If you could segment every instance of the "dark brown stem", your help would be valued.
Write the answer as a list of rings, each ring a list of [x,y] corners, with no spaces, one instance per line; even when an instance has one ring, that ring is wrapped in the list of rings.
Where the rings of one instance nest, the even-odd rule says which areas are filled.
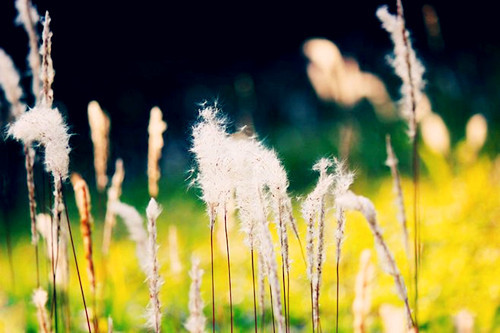
[[[288,328],[290,332],[290,280],[289,271],[287,270],[287,293],[288,311]]]
[[[225,233],[226,245],[227,257],[228,271],[229,289],[230,311],[230,315],[231,333],[233,333],[234,327],[233,311],[232,292],[231,274],[230,259],[229,242],[228,238],[227,223],[227,212],[225,208],[224,209],[224,225]]]
[[[276,329],[275,328],[275,319],[274,315],[273,300],[271,285],[269,285],[270,298],[271,308],[272,319],[273,333],[275,333]]]
[[[418,287],[419,263],[420,257],[419,252],[420,236],[420,232],[418,211],[419,205],[418,201],[419,195],[419,168],[418,149],[416,137],[413,143],[413,171],[414,203],[413,207],[414,227],[414,269],[415,296],[415,324],[418,328],[418,300],[419,296]]]
[[[315,312],[315,306],[313,294],[314,293],[313,288],[313,283],[311,280],[310,285],[310,289],[311,307],[311,316],[312,322],[311,320],[312,326],[312,332],[314,333],[315,331],[315,326],[316,326],[314,314]]]
[[[215,303],[214,272],[214,262],[213,245],[213,241],[214,225],[215,219],[213,209],[210,224],[210,232],[211,254],[211,281],[212,303],[212,329],[214,333],[215,331]]]
[[[337,260],[336,265],[336,276],[337,280],[336,285],[336,333],[338,333],[339,315],[339,260]]]
[[[72,250],[76,268],[78,280],[85,312],[87,325],[89,333],[91,333],[91,327],[88,312],[86,303],[85,298],[85,296],[82,284],[81,279],[76,253],[74,242],[72,234],[70,221],[67,208],[65,197],[62,192],[62,179],[60,179],[61,188],[60,188],[62,199],[63,199],[64,207],[69,234],[72,247]]]
[[[287,321],[288,316],[287,311],[287,295],[286,291],[285,274],[285,267],[283,253],[282,254],[282,280],[283,292],[284,308],[285,326],[285,331],[288,332],[288,328],[287,324],[288,320]]]
[[[252,276],[253,296],[253,301],[254,313],[254,317],[255,333],[257,333],[258,322],[257,321],[257,316],[256,297],[255,277],[254,258],[254,251],[252,247],[251,249],[251,258],[252,272]]]

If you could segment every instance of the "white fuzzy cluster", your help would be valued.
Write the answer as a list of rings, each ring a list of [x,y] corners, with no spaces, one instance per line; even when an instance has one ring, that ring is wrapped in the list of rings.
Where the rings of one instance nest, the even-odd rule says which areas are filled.
[[[147,308],[147,326],[155,330],[155,332],[160,332],[161,324],[161,306],[159,298],[159,294],[163,281],[162,277],[159,274],[160,265],[159,264],[157,254],[158,250],[156,221],[162,210],[160,206],[154,198],[151,198],[149,203],[146,209],[146,213],[148,222],[147,226],[148,232],[148,261],[147,278],[149,286],[150,298]]]
[[[233,163],[231,154],[228,154],[228,135],[226,131],[226,124],[224,119],[220,117],[219,111],[216,107],[210,106],[202,109],[199,114],[200,122],[193,127],[193,143],[191,151],[195,155],[198,171],[195,181],[202,191],[202,198],[206,204],[212,227],[217,214],[217,210],[222,208],[229,198],[233,189],[231,178]]]
[[[18,118],[26,111],[26,107],[21,101],[23,91],[20,85],[20,77],[18,72],[12,60],[6,52],[2,49],[0,49],[0,87],[4,92],[6,100],[10,103],[11,107],[11,114],[14,119]]]
[[[148,236],[144,226],[143,219],[135,208],[129,205],[117,201],[110,204],[110,209],[113,213],[121,218],[125,224],[129,233],[130,239],[136,243],[136,255],[142,271],[146,273],[148,269]]]
[[[191,333],[201,333],[205,332],[206,319],[203,313],[203,309],[204,305],[203,300],[201,296],[201,284],[202,280],[203,270],[199,268],[199,259],[192,257],[192,267],[189,274],[192,281],[190,286],[189,297],[189,306],[188,304],[190,314],[184,326]]]
[[[425,85],[423,78],[425,68],[418,59],[411,44],[409,33],[405,26],[405,22],[401,12],[397,15],[393,15],[389,13],[387,6],[382,6],[377,10],[376,14],[382,23],[383,27],[390,35],[394,45],[394,56],[389,59],[397,75],[401,78],[402,82],[401,93],[402,97],[401,104],[403,117],[407,119],[409,127],[409,137],[413,140],[416,134],[416,108],[422,96],[422,91]]]
[[[9,126],[8,134],[17,140],[22,141],[24,145],[29,146],[36,141],[45,148],[45,164],[46,170],[52,174],[56,178],[60,178],[64,180],[68,177],[69,157],[70,148],[69,145],[69,137],[68,130],[63,118],[57,108],[50,108],[39,106],[32,110],[23,114],[16,122]]]

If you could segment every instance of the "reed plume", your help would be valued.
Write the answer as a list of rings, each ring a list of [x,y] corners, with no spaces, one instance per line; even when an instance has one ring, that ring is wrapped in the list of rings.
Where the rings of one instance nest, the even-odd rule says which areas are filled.
[[[332,166],[332,160],[325,158],[321,158],[313,167],[314,170],[319,172],[319,178],[316,186],[311,193],[307,196],[302,205],[302,214],[307,225],[306,240],[307,275],[310,282],[312,308],[313,326],[313,331],[319,329],[320,320],[319,311],[319,300],[322,270],[325,257],[324,236],[326,205],[326,198],[334,182],[334,176],[328,173],[328,168]]]
[[[201,286],[202,280],[203,270],[199,268],[199,259],[192,257],[192,267],[189,274],[192,281],[190,286],[189,297],[189,317],[184,325],[187,330],[191,333],[201,333],[205,332],[205,327],[206,319],[203,313],[203,306],[204,308],[203,300],[201,296]]]
[[[370,312],[371,304],[371,289],[374,276],[375,267],[371,262],[371,254],[370,250],[364,250],[361,254],[360,259],[359,270],[356,277],[355,288],[355,298],[353,302],[352,307],[354,318],[354,322],[353,324],[355,333],[363,333],[368,331],[367,324],[367,318]]]
[[[395,154],[392,146],[391,141],[390,135],[386,135],[386,144],[387,158],[384,164],[390,168],[393,181],[393,191],[395,195],[395,202],[397,209],[397,220],[399,221],[403,236],[403,243],[408,260],[410,262],[410,245],[408,233],[406,213],[405,210],[403,193],[401,183],[400,174],[397,166],[398,164],[398,160]]]
[[[48,295],[46,291],[40,287],[35,289],[32,296],[32,301],[35,306],[37,310],[37,319],[39,326],[39,332],[46,333],[52,333],[49,316],[46,308],[46,304],[48,299]]]
[[[388,60],[402,81],[401,92],[402,98],[400,102],[401,113],[408,123],[408,135],[412,143],[413,195],[414,249],[414,274],[415,296],[415,320],[418,328],[418,283],[420,259],[420,246],[419,197],[419,163],[417,134],[418,130],[417,117],[417,109],[423,95],[422,91],[425,85],[423,78],[425,68],[418,59],[411,43],[409,31],[406,29],[402,3],[401,0],[397,0],[397,14],[393,15],[388,12],[387,6],[380,7],[376,13],[381,22],[383,27],[390,35],[394,45],[394,56]]]
[[[375,244],[383,270],[393,277],[396,286],[396,290],[398,295],[404,303],[406,312],[407,324],[409,330],[415,328],[415,324],[409,304],[406,286],[403,277],[400,272],[393,255],[383,237],[381,228],[378,223],[375,208],[372,202],[365,197],[357,195],[350,191],[341,196],[336,198],[337,204],[347,210],[352,210],[361,212],[368,223],[374,237]]]
[[[84,249],[84,254],[87,265],[87,272],[94,300],[93,309],[93,317],[94,332],[98,332],[97,296],[96,295],[96,276],[94,267],[94,263],[92,255],[92,228],[93,222],[91,214],[91,201],[89,189],[84,179],[77,173],[72,173],[71,180],[75,194],[75,199],[80,217],[80,228],[82,236]]]
[[[115,163],[115,171],[111,180],[111,185],[107,191],[107,205],[104,224],[104,229],[102,249],[102,253],[106,256],[109,252],[111,242],[112,234],[112,230],[116,223],[115,215],[110,207],[114,202],[119,202],[122,190],[122,184],[124,179],[125,173],[122,159],[117,159]]]
[[[96,184],[99,191],[103,192],[108,182],[107,171],[107,163],[109,152],[109,141],[110,121],[108,116],[104,112],[97,101],[91,101],[88,106],[88,116],[91,133],[91,138],[94,149],[94,165],[96,177]]]
[[[39,15],[36,9],[30,0],[15,0],[15,6],[18,12],[18,16],[15,23],[22,25],[27,33],[29,41],[29,48],[28,63],[33,77],[32,82],[32,92],[37,102],[39,100],[41,88],[42,88],[40,76],[41,61],[39,49],[39,37],[35,27],[39,21]]]
[[[163,281],[163,280],[159,274],[159,269],[160,267],[157,256],[158,249],[157,240],[157,228],[156,223],[157,219],[161,213],[162,209],[155,199],[152,197],[146,209],[148,236],[148,267],[147,278],[149,286],[150,301],[147,307],[147,326],[153,329],[157,333],[159,333],[161,329],[161,306],[159,298],[159,294]]]
[[[10,105],[10,118],[16,119],[20,117],[26,110],[26,105],[20,101],[23,96],[23,91],[20,85],[20,77],[18,72],[12,60],[6,52],[2,49],[0,49],[0,87],[4,92],[5,98]]]
[[[162,120],[162,111],[157,107],[152,107],[150,115],[150,119],[148,129],[149,136],[148,147],[148,183],[149,195],[155,199],[158,195],[159,189],[158,184],[161,174],[160,175],[159,161],[161,157],[161,152],[164,144],[163,135],[167,128],[167,123]]]

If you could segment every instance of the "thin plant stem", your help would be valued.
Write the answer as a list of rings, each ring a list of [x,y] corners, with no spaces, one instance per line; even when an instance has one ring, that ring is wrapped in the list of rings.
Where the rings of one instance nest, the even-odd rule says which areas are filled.
[[[313,294],[313,283],[311,280],[310,285],[310,289],[311,307],[311,316],[312,332],[314,333],[315,331],[315,327],[316,325],[314,316],[315,310],[315,306]]]
[[[414,198],[413,203],[414,231],[414,273],[415,295],[415,324],[418,332],[418,300],[419,296],[418,287],[419,263],[420,258],[419,251],[420,235],[419,220],[418,211],[419,176],[419,168],[418,151],[418,147],[416,137],[413,143],[413,178]]]
[[[233,333],[234,327],[233,311],[232,292],[231,274],[230,259],[230,255],[229,244],[227,226],[227,211],[225,207],[224,210],[224,223],[225,233],[226,245],[227,257],[228,269],[229,289],[230,311],[230,315],[231,333]]]
[[[64,209],[65,211],[67,224],[72,248],[73,255],[79,283],[81,294],[85,312],[87,325],[89,333],[91,333],[91,328],[87,307],[85,297],[78,265],[74,243],[72,234],[70,221],[69,217],[66,203],[66,199],[64,195],[62,195],[64,204]],[[60,181],[61,183],[62,184],[62,178]],[[62,185],[61,186],[61,193],[62,191]]]
[[[213,248],[214,218],[212,213],[212,215],[210,225],[210,233],[211,253],[211,282],[212,302],[212,331],[215,332],[215,298],[214,277],[214,259]]]
[[[257,333],[258,322],[257,321],[257,316],[256,297],[255,277],[254,258],[254,251],[252,246],[251,251],[251,258],[252,274],[252,278],[253,296],[254,316],[255,333]]]
[[[285,274],[284,259],[282,254],[282,276],[283,294],[283,300],[284,308],[283,308],[285,320],[285,331],[288,332],[287,321],[287,298],[286,291]]]
[[[38,237],[36,229],[36,203],[35,194],[34,171],[33,167],[34,161],[32,160],[29,147],[25,146],[24,148],[25,160],[28,194],[30,213],[32,240],[34,244],[35,252],[36,268],[37,288],[41,287],[40,286],[39,259],[38,250]]]
[[[288,326],[290,332],[290,279],[289,272],[287,269],[287,293],[288,311]]]
[[[337,280],[336,285],[336,333],[338,333],[339,319],[339,262],[337,259],[336,268],[336,276]]]
[[[273,301],[271,285],[269,285],[270,297],[271,309],[272,319],[273,333],[275,333],[276,329],[275,328],[275,321],[273,305]]]

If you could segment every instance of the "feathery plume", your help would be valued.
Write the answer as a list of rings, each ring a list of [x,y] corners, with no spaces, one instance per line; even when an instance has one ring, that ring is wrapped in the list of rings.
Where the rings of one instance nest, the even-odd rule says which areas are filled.
[[[156,333],[160,332],[161,326],[161,306],[159,298],[159,294],[162,283],[163,285],[163,280],[159,274],[159,264],[157,256],[158,249],[157,240],[157,232],[156,221],[162,210],[160,206],[153,197],[151,199],[146,209],[146,213],[148,221],[147,227],[148,231],[148,267],[147,278],[149,286],[150,297],[150,301],[147,307],[147,315],[148,319],[147,326],[155,330]]]
[[[93,221],[90,211],[91,200],[89,191],[86,181],[77,173],[72,173],[71,180],[75,194],[75,199],[80,217],[80,227],[83,240],[85,257],[87,264],[87,270],[91,287],[93,293],[95,293],[96,285],[94,266],[92,255],[92,234],[91,230]]]
[[[405,305],[408,329],[415,327],[415,323],[413,319],[411,310],[409,304],[406,286],[403,277],[400,272],[393,255],[389,249],[382,235],[382,231],[378,223],[375,208],[373,204],[368,198],[354,194],[353,192],[349,191],[336,199],[339,206],[340,206],[345,210],[352,210],[361,212],[368,223],[373,234],[376,248],[384,271],[393,277],[398,295],[403,301]]]
[[[30,0],[15,0],[15,6],[18,12],[18,16],[16,20],[17,24],[23,25],[28,35],[29,41],[29,49],[28,62],[31,69],[31,73],[33,77],[32,82],[32,92],[37,101],[39,100],[41,88],[40,71],[41,62],[38,43],[39,37],[35,27],[39,21],[39,15],[36,9]]]
[[[20,77],[18,72],[14,65],[13,61],[6,53],[3,49],[0,49],[0,88],[4,90],[5,98],[11,105],[10,109],[11,117],[15,119],[19,118],[26,110],[26,105],[20,101],[23,95],[23,91],[20,85]]]
[[[407,221],[404,203],[403,193],[402,189],[400,176],[398,168],[398,160],[395,154],[392,146],[391,141],[390,135],[386,135],[386,142],[387,158],[384,164],[390,168],[393,181],[393,191],[395,195],[395,203],[398,211],[397,214],[397,219],[399,222],[402,230],[403,238],[403,242],[406,253],[408,260],[410,260],[410,245],[407,226]]]
[[[161,157],[161,152],[164,144],[163,135],[167,128],[167,123],[162,118],[162,111],[157,107],[152,107],[150,115],[150,119],[148,129],[149,136],[148,149],[148,187],[150,196],[156,198],[159,192],[158,183],[160,177],[159,160]]]
[[[52,84],[53,84],[55,73],[53,67],[53,63],[51,55],[51,50],[52,44],[51,40],[52,36],[52,32],[50,30],[50,18],[48,10],[45,15],[44,26],[42,34],[42,47],[40,51],[40,55],[42,56],[41,71],[40,80],[41,78],[42,89],[40,93],[40,105],[48,107],[52,107],[54,97],[53,96]]]
[[[91,133],[91,138],[94,150],[94,165],[96,176],[96,181],[97,187],[100,192],[104,191],[108,181],[107,173],[107,163],[109,151],[109,141],[110,121],[108,116],[104,112],[97,101],[91,101],[88,105],[88,116]]]
[[[382,6],[377,10],[376,15],[382,23],[383,27],[390,35],[394,45],[394,55],[389,60],[397,75],[401,78],[402,82],[401,93],[402,97],[401,102],[401,112],[403,117],[407,120],[409,129],[408,133],[411,140],[415,140],[417,127],[416,108],[422,96],[422,91],[425,85],[423,78],[425,68],[418,59],[414,50],[411,44],[409,31],[406,29],[400,1],[398,1],[398,15],[393,15],[389,13],[387,6]]]
[[[366,320],[369,314],[371,305],[371,286],[374,275],[375,268],[371,262],[371,251],[366,249],[361,253],[359,270],[356,277],[355,288],[355,298],[352,307],[354,318],[354,333],[363,333],[367,331]]]
[[[57,245],[57,238],[58,234],[57,225],[52,220],[51,216],[47,214],[38,214],[36,218],[36,226],[43,239],[45,239],[47,256],[51,262],[51,269],[49,279],[50,281],[55,274],[55,284],[65,290],[67,289],[69,278],[69,267],[68,252],[67,248],[68,244],[68,237],[67,230],[64,224],[61,224],[61,228],[59,236],[59,242]]]
[[[199,268],[199,259],[192,257],[192,267],[189,274],[192,280],[189,293],[189,312],[190,314],[184,326],[191,333],[201,333],[205,332],[205,327],[206,319],[203,313],[203,309],[204,305],[201,295],[201,284],[202,280],[203,270]]]
[[[174,274],[179,274],[182,270],[182,263],[179,257],[179,253],[178,236],[177,229],[175,225],[170,225],[168,233],[168,240],[170,271]]]
[[[334,182],[334,175],[328,174],[328,170],[332,165],[332,161],[326,158],[322,158],[313,166],[313,170],[318,171],[320,175],[316,186],[311,193],[307,196],[302,205],[302,214],[307,225],[306,242],[306,249],[307,259],[306,261],[308,278],[311,283],[311,287],[313,306],[313,322],[314,328],[318,328],[319,324],[319,292],[321,281],[321,274],[323,265],[325,258],[324,235],[325,219],[325,210],[326,198]],[[316,239],[316,249],[314,249],[315,237]]]
[[[9,126],[8,135],[19,141],[23,142],[26,147],[35,142],[39,142],[45,149],[45,164],[46,170],[52,174],[55,179],[65,180],[68,176],[69,154],[70,150],[69,143],[69,135],[67,132],[67,127],[62,117],[57,108],[52,109],[44,106],[39,106],[30,111],[25,113],[15,122]]]
[[[121,218],[125,225],[128,231],[130,239],[136,243],[136,254],[141,269],[146,275],[148,271],[148,236],[144,226],[143,220],[141,216],[135,208],[131,206],[118,201],[111,203],[110,208],[113,213]]]
[[[107,191],[107,205],[105,217],[104,228],[102,251],[104,255],[107,255],[109,252],[112,234],[112,230],[116,222],[115,214],[113,212],[110,208],[111,204],[119,201],[121,195],[122,189],[122,184],[124,179],[125,173],[122,159],[117,159],[115,163],[115,171],[113,176],[111,180],[111,185]]]
[[[32,301],[35,306],[37,310],[37,319],[39,326],[39,331],[43,333],[51,333],[52,331],[50,325],[50,321],[48,313],[46,307],[46,305],[48,298],[47,292],[43,288],[38,288],[34,290],[32,297]]]

